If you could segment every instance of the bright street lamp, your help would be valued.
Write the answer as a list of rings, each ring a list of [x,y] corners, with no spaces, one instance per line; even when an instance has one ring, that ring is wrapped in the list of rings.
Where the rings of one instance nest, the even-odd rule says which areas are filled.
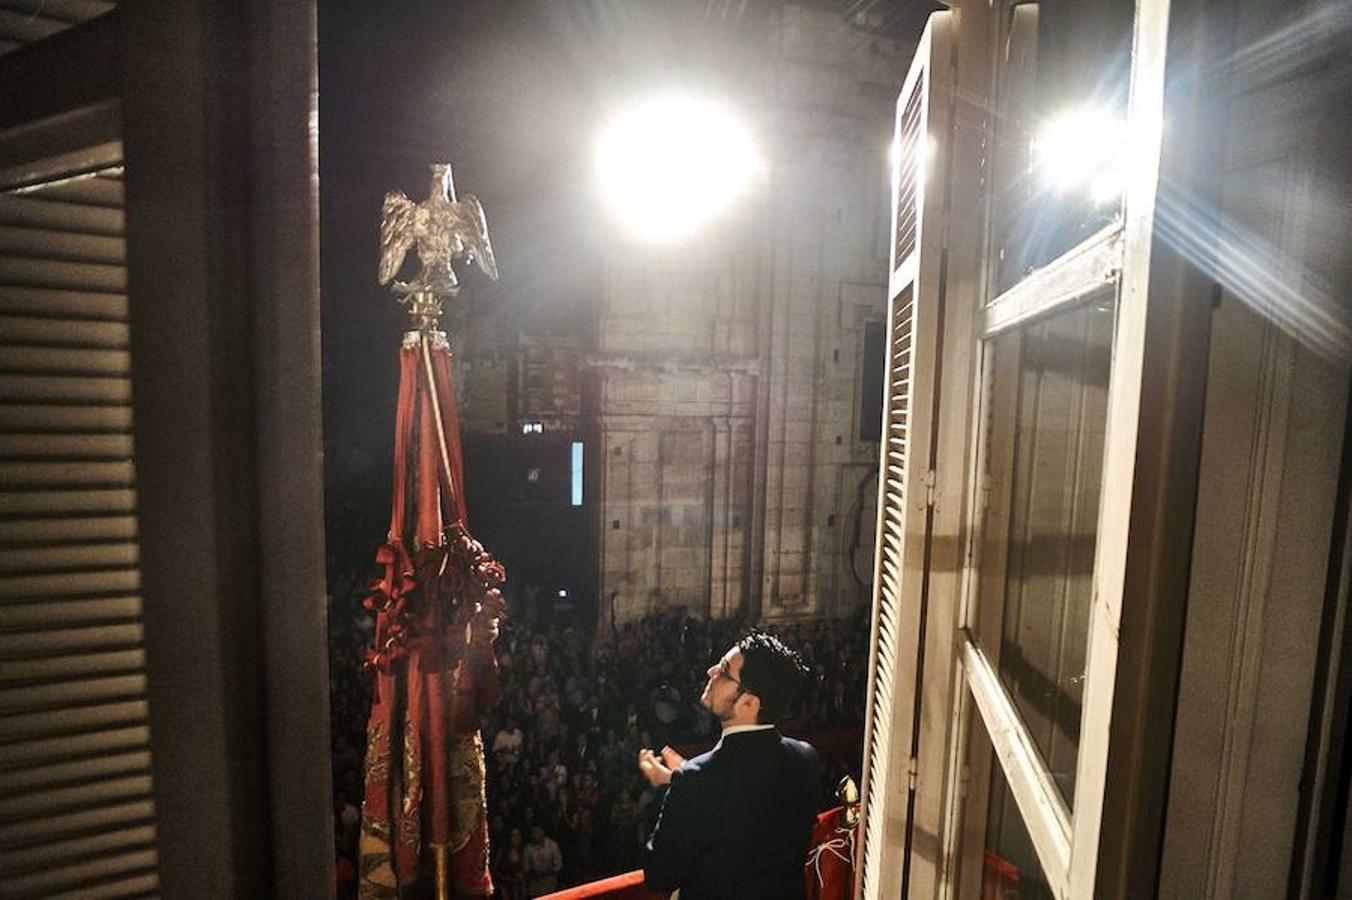
[[[687,237],[722,213],[763,169],[748,132],[729,111],[709,100],[682,93],[668,93],[648,99],[616,118],[602,134],[596,158],[598,180],[614,216],[639,240],[655,244],[668,243]]]

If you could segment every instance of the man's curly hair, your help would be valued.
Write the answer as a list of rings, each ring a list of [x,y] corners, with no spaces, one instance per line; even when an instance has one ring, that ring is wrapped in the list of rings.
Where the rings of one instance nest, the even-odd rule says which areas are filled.
[[[772,724],[779,722],[799,694],[807,671],[798,655],[775,636],[759,630],[753,630],[740,639],[737,645],[744,659],[739,679],[744,690],[754,694],[760,699],[759,724]]]

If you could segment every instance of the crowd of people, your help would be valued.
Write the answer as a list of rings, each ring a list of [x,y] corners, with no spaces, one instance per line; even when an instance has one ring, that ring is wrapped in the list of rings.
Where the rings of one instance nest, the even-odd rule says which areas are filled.
[[[514,610],[503,622],[497,645],[501,699],[481,723],[486,759],[491,871],[500,897],[515,900],[637,868],[639,851],[656,817],[661,798],[636,771],[638,749],[671,745],[692,754],[705,751],[718,739],[718,723],[699,705],[708,667],[748,629],[744,619],[703,620],[675,611],[626,623],[601,635],[566,620],[539,621],[526,610]],[[785,731],[800,736],[834,738],[823,742],[844,751],[823,752],[823,796],[831,806],[834,786],[844,773],[858,777],[861,758],[868,634],[866,617],[819,619],[773,629],[799,652],[812,673]],[[360,670],[361,651],[371,638],[366,619],[333,615],[332,675],[335,784],[335,826],[340,886],[354,884],[362,791],[361,752],[370,697],[369,678]]]

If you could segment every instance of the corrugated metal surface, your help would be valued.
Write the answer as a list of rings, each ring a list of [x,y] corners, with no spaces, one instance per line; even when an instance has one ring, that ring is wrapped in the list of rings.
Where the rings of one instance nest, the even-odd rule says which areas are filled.
[[[51,36],[72,26],[104,14],[114,9],[116,4],[107,0],[0,0],[0,54]]]
[[[158,890],[139,574],[120,170],[0,195],[0,897],[120,897],[152,895]],[[47,2],[43,15],[80,15],[110,4]],[[0,15],[0,34],[15,33],[12,16]]]

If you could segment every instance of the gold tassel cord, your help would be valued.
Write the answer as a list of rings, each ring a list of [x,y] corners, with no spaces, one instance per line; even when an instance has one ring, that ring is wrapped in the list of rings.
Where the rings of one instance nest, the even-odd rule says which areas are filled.
[[[434,869],[436,900],[450,900],[449,885],[449,848],[445,845],[432,844],[432,849],[434,857]]]

